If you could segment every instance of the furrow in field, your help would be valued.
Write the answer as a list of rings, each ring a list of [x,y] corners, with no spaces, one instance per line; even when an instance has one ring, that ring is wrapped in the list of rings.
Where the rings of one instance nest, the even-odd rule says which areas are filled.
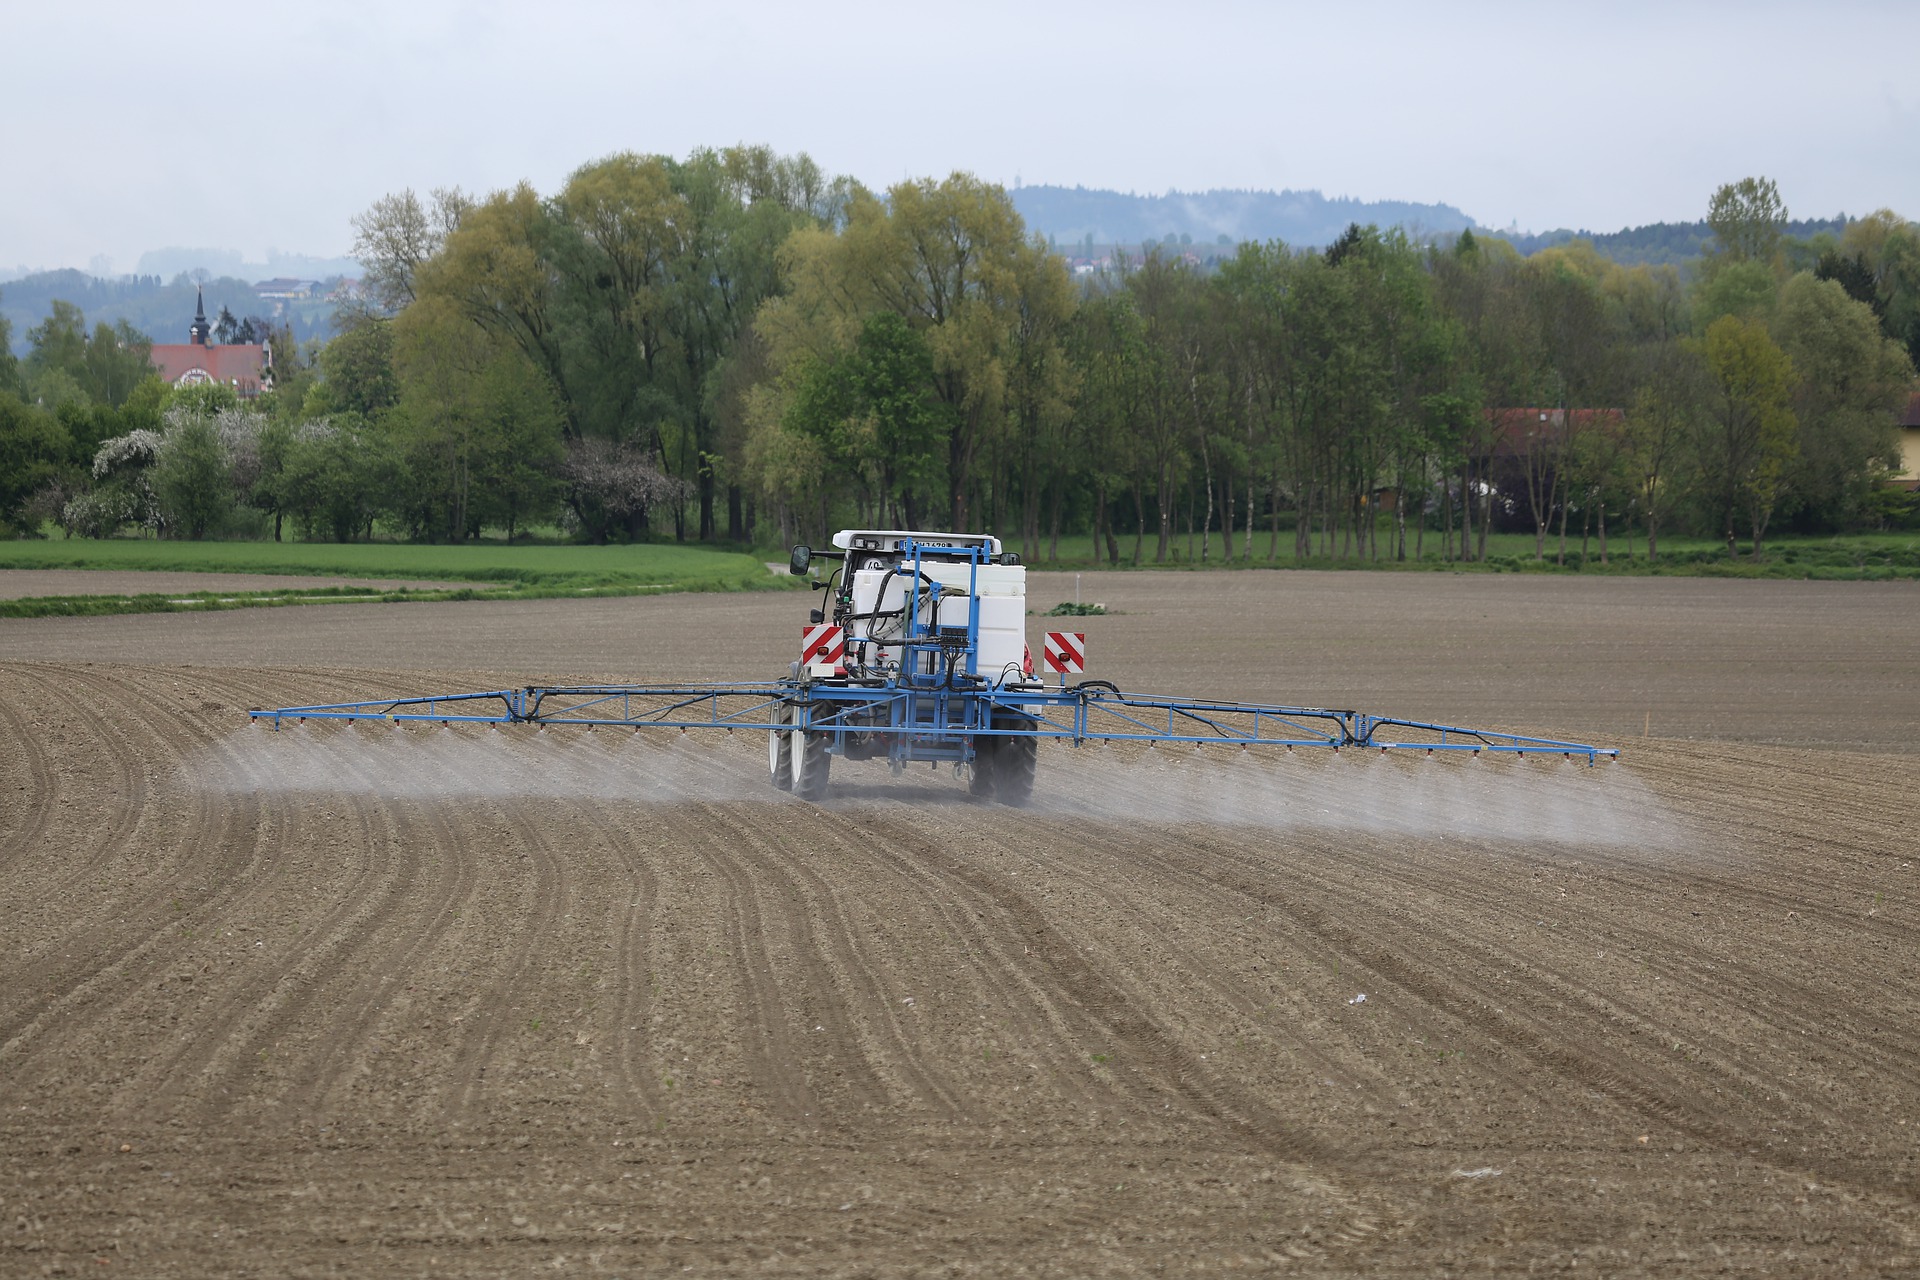
[[[719,826],[736,834],[734,842],[718,841],[716,847],[740,850],[740,869],[747,877],[777,881],[784,902],[803,1019],[823,1028],[822,1043],[835,1054],[809,1074],[816,1080],[830,1069],[847,1096],[842,1105],[884,1107],[903,1120],[928,1114],[950,1120],[963,1111],[954,1090],[919,1059],[921,1047],[903,1022],[912,993],[902,990],[897,969],[889,975],[876,947],[865,902],[885,893],[885,886],[866,879],[872,856],[848,841],[843,825],[821,810],[800,818],[801,833],[767,824],[759,814],[716,806],[709,812]],[[909,916],[916,908],[902,904]]]
[[[0,1018],[0,1057],[38,1041],[34,1052],[51,1047],[48,1032],[61,1044],[100,1034],[130,1017],[149,1024],[178,1016],[163,1009],[137,1015],[128,1011],[151,1002],[147,993],[136,989],[164,968],[186,985],[205,970],[198,952],[231,889],[241,831],[257,824],[257,808],[248,804],[224,806],[151,782],[153,773],[171,773],[182,731],[180,709],[155,693],[151,682],[89,669],[74,671],[43,669],[36,676],[96,733],[65,738],[61,756],[112,763],[108,792],[126,797],[112,822],[97,825],[81,836],[87,862],[70,864],[39,896],[65,908],[57,918],[23,931],[36,940],[6,986],[23,997]],[[204,741],[205,733],[189,730],[183,736]],[[129,743],[145,739],[144,753]]]
[[[1732,1099],[1698,1071],[1654,1064],[1625,1051],[1605,1012],[1569,1003],[1553,990],[1557,970],[1534,952],[1527,984],[1499,987],[1488,979],[1503,963],[1469,943],[1436,933],[1407,938],[1338,909],[1344,893],[1321,882],[1312,901],[1294,893],[1278,893],[1252,877],[1242,854],[1215,846],[1208,874],[1239,884],[1326,946],[1352,958],[1370,974],[1376,986],[1401,992],[1481,1037],[1503,1054],[1536,1064],[1563,1080],[1604,1094],[1630,1111],[1703,1143],[1792,1169],[1844,1181],[1860,1177],[1850,1161],[1796,1159],[1755,1146],[1752,1129],[1734,1123],[1729,1113]],[[1205,838],[1196,840],[1197,849],[1208,852]]]
[[[836,1039],[845,1034],[843,1011],[833,1004],[810,1005],[806,996],[782,984],[781,969],[809,962],[797,953],[789,932],[796,924],[784,895],[767,893],[759,876],[730,852],[734,836],[715,830],[711,805],[675,807],[670,828],[682,853],[718,878],[717,892],[710,901],[718,916],[707,926],[713,931],[703,956],[690,949],[695,939],[686,939],[677,953],[678,965],[692,975],[708,972],[714,950],[721,950],[730,976],[723,984],[734,1004],[740,1056],[754,1090],[774,1115],[792,1124],[818,1124],[824,1096],[806,1066],[819,1052],[804,1043],[832,1021]],[[859,1075],[845,1086],[850,1097],[871,1099],[880,1092],[862,1066]],[[661,879],[686,874],[694,868],[673,856],[662,869]],[[767,841],[756,839],[757,850],[766,858]]]
[[[72,818],[63,812],[45,828],[35,855],[12,865],[3,892],[26,906],[43,910],[48,902],[69,902],[83,884],[98,892],[113,880],[145,868],[135,857],[140,845],[128,838],[149,816],[146,805],[153,783],[153,770],[131,738],[145,737],[146,721],[136,722],[104,692],[107,687],[144,694],[143,687],[114,678],[106,670],[67,664],[22,664],[12,670],[18,703],[32,708],[28,723],[47,745],[50,763],[57,764],[54,787],[83,796],[103,795],[112,799],[105,822],[97,806],[72,803]],[[81,828],[78,841],[63,830],[69,820]]]
[[[1060,928],[1048,910],[1001,875],[959,857],[948,846],[922,843],[914,853],[991,901],[1004,923],[1038,959],[1036,969],[1056,992],[1059,1005],[1076,1024],[1081,1041],[1112,1044],[1121,1060],[1138,1064],[1138,1074],[1152,1090],[1180,1100],[1193,1114],[1258,1140],[1269,1153],[1297,1164],[1329,1169],[1338,1167],[1337,1153],[1323,1147],[1310,1134],[1286,1122],[1208,1071],[1153,1015],[1139,991],[1122,984],[1115,974],[1097,968]],[[992,834],[985,839],[1000,844]]]
[[[599,1021],[600,1035],[606,1044],[606,1060],[624,1098],[624,1108],[651,1116],[660,1109],[654,1073],[644,1068],[643,1059],[654,1008],[652,989],[653,917],[660,894],[658,872],[629,825],[608,801],[595,799],[581,805],[582,816],[593,824],[600,838],[611,851],[619,873],[607,887],[607,905],[614,957],[602,987],[610,994],[610,1005]]]
[[[205,1007],[167,1053],[146,1065],[127,1087],[163,1097],[184,1099],[215,1115],[229,1105],[230,1094],[213,1095],[208,1088],[227,1089],[250,1056],[273,1069],[280,1082],[298,1074],[300,1061],[326,1055],[339,1040],[363,1034],[353,1017],[337,1026],[321,993],[333,975],[354,964],[393,899],[404,891],[405,865],[396,853],[396,836],[390,814],[366,796],[343,794],[305,798],[286,832],[270,890],[251,922],[262,933],[231,989]],[[266,1089],[275,1105],[302,1109],[314,1100],[288,1091],[283,1085]]]
[[[425,988],[433,959],[445,950],[454,919],[475,892],[476,870],[471,861],[451,856],[456,837],[440,808],[401,800],[379,806],[393,865],[389,886],[367,917],[364,931],[351,946],[352,962],[316,974],[307,998],[263,1020],[257,1004],[245,1015],[246,1035],[230,1035],[233,1045],[216,1074],[221,1095],[240,1094],[256,1068],[251,1059],[266,1052],[303,1010],[324,1010],[334,1032],[312,1050],[280,1067],[272,1089],[311,1115],[338,1113],[353,1081],[379,1069],[378,1055],[407,1040],[410,1031],[393,1025],[417,1007],[428,1021],[442,1014],[426,1003],[428,993],[410,996],[417,983]]]
[[[1081,1024],[1049,988],[1044,966],[1021,939],[1004,929],[995,902],[971,886],[955,881],[920,855],[929,840],[940,839],[946,824],[905,808],[834,812],[828,832],[836,835],[851,869],[875,904],[866,925],[894,959],[891,987],[912,996],[915,1018],[932,1017],[912,1031],[899,1007],[889,1007],[891,1029],[903,1039],[900,1052],[940,1061],[940,1084],[964,1115],[985,1120],[994,1115],[990,1095],[1016,1087],[1051,1089],[1063,1105],[1085,1114],[1115,1105],[1111,1087],[1093,1080],[1094,1061],[1082,1051]],[[973,1016],[960,1023],[948,1021],[954,1013]],[[1053,1065],[1045,1075],[1036,1075],[1043,1060]]]
[[[463,1011],[464,1024],[449,1083],[446,1104],[452,1113],[472,1118],[485,1111],[490,1093],[503,1077],[512,1075],[519,1056],[507,1046],[516,1031],[538,1032],[541,1013],[522,1018],[523,1011],[538,1004],[540,992],[536,971],[543,951],[551,947],[574,886],[566,856],[558,850],[545,824],[546,815],[527,805],[508,800],[462,801],[463,815],[452,857],[486,862],[499,882],[522,881],[504,906],[497,906],[490,945],[498,955],[492,981],[472,991]],[[481,838],[472,829],[479,822],[491,828],[494,839]]]
[[[57,799],[57,778],[35,724],[10,698],[0,699],[0,797],[4,797],[5,820],[0,823],[0,865],[12,876],[16,863],[25,863],[35,854],[45,855],[41,839]],[[11,678],[12,672],[0,667],[0,687],[19,688],[22,682]]]

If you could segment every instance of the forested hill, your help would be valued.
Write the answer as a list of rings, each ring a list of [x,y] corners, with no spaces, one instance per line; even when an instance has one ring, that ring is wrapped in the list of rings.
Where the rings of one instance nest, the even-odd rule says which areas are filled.
[[[1293,247],[1320,247],[1333,242],[1350,223],[1406,228],[1411,232],[1430,234],[1460,231],[1474,225],[1471,217],[1451,205],[1329,198],[1316,191],[1219,190],[1146,196],[1085,188],[1036,185],[1017,187],[1008,194],[1030,230],[1048,237],[1065,252],[1076,244],[1133,245],[1174,237],[1176,242],[1210,245],[1278,239]]]
[[[1264,191],[1219,190],[1146,196],[1105,190],[1039,185],[1018,187],[1009,193],[1030,231],[1047,237],[1060,251],[1072,257],[1077,246],[1136,246],[1149,241],[1220,247],[1247,241],[1279,240],[1295,248],[1320,248],[1333,242],[1350,223],[1405,229],[1417,239],[1453,235],[1464,229],[1506,240],[1525,256],[1578,239],[1589,241],[1601,256],[1624,265],[1682,265],[1703,255],[1713,235],[1706,221],[1656,223],[1607,233],[1561,229],[1536,234],[1483,228],[1459,208],[1445,204],[1329,198],[1316,191]],[[1841,217],[1789,221],[1783,229],[1788,240],[1807,240],[1824,231],[1838,237],[1849,219]]]
[[[1606,233],[1561,229],[1537,234],[1475,229],[1477,235],[1490,235],[1506,240],[1525,256],[1578,239],[1589,241],[1603,258],[1626,265],[1680,265],[1697,258],[1707,250],[1713,234],[1705,219],[1693,222],[1663,222]],[[1808,240],[1822,231],[1839,237],[1850,219],[1843,215],[1827,219],[1805,219],[1786,222],[1782,232],[1788,240]]]
[[[48,317],[55,299],[75,304],[84,313],[88,326],[125,320],[156,343],[186,343],[196,303],[195,283],[183,275],[166,282],[154,275],[134,275],[104,281],[72,268],[37,273],[0,283],[0,316],[10,323],[12,345],[18,356],[27,353],[30,330]],[[261,299],[250,281],[218,275],[205,281],[204,296],[208,317],[216,317],[224,306],[238,319],[256,315],[288,326],[299,341],[328,336],[334,305],[319,294],[310,299],[279,303]]]

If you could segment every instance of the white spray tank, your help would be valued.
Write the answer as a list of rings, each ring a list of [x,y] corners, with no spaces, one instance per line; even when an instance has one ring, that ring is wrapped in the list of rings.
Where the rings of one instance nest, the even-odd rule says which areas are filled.
[[[984,547],[996,560],[1002,554],[999,540],[990,536],[921,531],[842,530],[833,537],[834,545],[846,552],[846,580],[851,605],[845,640],[849,663],[875,673],[897,669],[903,654],[897,643],[905,629],[903,612],[913,592],[910,555],[902,550],[906,543],[927,547]],[[936,626],[966,628],[973,597],[979,602],[978,644],[974,672],[999,685],[1024,680],[1028,650],[1025,632],[1025,565],[993,563],[977,564],[964,557],[945,558],[922,551],[919,571],[943,587]]]

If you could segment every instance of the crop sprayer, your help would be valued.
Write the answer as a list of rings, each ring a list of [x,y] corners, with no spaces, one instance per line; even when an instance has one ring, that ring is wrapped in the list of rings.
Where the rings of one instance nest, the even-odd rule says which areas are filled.
[[[1617,749],[1340,710],[1125,693],[1108,681],[1066,679],[1085,672],[1084,633],[1048,633],[1042,659],[1054,686],[1036,672],[1026,640],[1025,567],[992,536],[926,532],[844,530],[833,537],[834,552],[793,547],[790,573],[811,577],[816,562],[839,562],[813,589],[826,592],[832,608],[814,608],[802,633],[802,655],[781,680],[714,684],[537,686],[250,711],[251,718],[279,727],[290,721],[329,720],[767,732],[770,783],[812,802],[825,797],[832,759],[886,759],[897,775],[913,762],[947,763],[968,778],[973,794],[1019,807],[1033,792],[1040,740],[1229,745],[1434,752],[1557,753],[1589,762],[1618,757]]]

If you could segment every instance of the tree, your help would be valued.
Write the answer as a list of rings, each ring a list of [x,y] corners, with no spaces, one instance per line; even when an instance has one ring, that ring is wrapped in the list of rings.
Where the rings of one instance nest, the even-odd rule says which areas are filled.
[[[28,330],[27,336],[30,347],[24,369],[29,387],[45,399],[44,393],[37,392],[36,384],[48,374],[63,373],[78,387],[85,362],[86,337],[85,318],[80,308],[70,302],[56,299],[52,302],[48,318]]]
[[[933,395],[933,359],[922,337],[894,312],[877,312],[867,318],[852,350],[834,359],[812,359],[799,368],[799,384],[785,409],[786,426],[816,441],[831,466],[862,481],[873,524],[914,529],[940,477],[937,447],[943,437],[942,407]]]
[[[318,418],[339,413],[355,413],[371,421],[391,409],[399,399],[399,386],[395,370],[393,322],[373,316],[352,317],[346,327],[318,352],[317,363],[320,377],[306,398],[305,414]]]
[[[553,510],[562,445],[560,414],[548,386],[519,350],[496,340],[436,300],[424,300],[387,324],[397,384],[404,389],[396,411],[387,420],[404,491],[396,497],[397,515],[417,535],[458,541],[474,535],[489,521],[513,534],[526,521],[547,516]]]
[[[214,422],[206,416],[176,409],[168,415],[167,428],[152,471],[152,486],[170,530],[191,540],[203,539],[224,520],[234,503],[228,456]]]
[[[1707,221],[1715,237],[1715,257],[1725,262],[1757,262],[1771,266],[1778,258],[1788,215],[1775,182],[1763,177],[1750,177],[1719,187],[1710,199]]]
[[[326,537],[345,543],[368,535],[391,481],[391,468],[380,444],[351,413],[303,423],[292,431],[276,481],[276,495],[285,513],[294,516],[305,537]]]
[[[1902,345],[1913,363],[1920,367],[1920,227],[1884,208],[1847,225],[1840,244],[1821,253],[1814,271],[1817,277],[1839,282],[1851,297],[1871,307],[1887,336]]]
[[[976,502],[995,499],[990,476],[981,476],[978,463],[1005,422],[1009,372],[1024,304],[1042,308],[1071,308],[1071,289],[1054,287],[1065,278],[1065,263],[1025,238],[1024,227],[1004,190],[961,172],[941,181],[904,182],[888,190],[886,201],[860,190],[850,198],[843,229],[804,228],[787,239],[779,257],[788,294],[768,301],[757,321],[776,370],[835,355],[852,344],[869,314],[891,310],[923,337],[933,361],[933,394],[943,408],[946,491],[942,521],[958,530],[976,523]],[[1042,345],[1058,344],[1059,327],[1050,320],[1040,325]],[[774,430],[780,414],[775,410],[760,426]]]
[[[568,505],[583,530],[597,543],[606,541],[610,531],[634,525],[634,517],[659,504],[674,501],[682,495],[682,485],[660,471],[649,454],[635,443],[620,445],[601,438],[570,441],[561,470]]]
[[[65,463],[70,449],[69,435],[55,414],[23,402],[9,391],[0,390],[0,532],[10,528],[35,536],[37,532],[22,515],[28,503],[40,491],[60,480],[67,470]]]
[[[1753,555],[1759,555],[1768,523],[1784,490],[1797,453],[1797,421],[1789,403],[1794,381],[1793,364],[1758,322],[1727,316],[1715,321],[1707,331],[1703,351],[1708,376],[1710,412],[1701,444],[1704,469],[1721,518],[1730,557],[1737,555],[1736,518],[1747,516]]]
[[[12,349],[12,331],[11,320],[0,314],[0,394],[17,392],[21,389],[18,359]]]
[[[363,282],[373,306],[386,313],[395,313],[417,297],[416,276],[422,266],[431,259],[474,204],[458,187],[434,190],[424,204],[410,188],[381,199],[351,220],[356,232],[353,254],[365,271]]]
[[[1131,294],[1120,292],[1093,297],[1076,309],[1068,351],[1081,380],[1075,422],[1093,487],[1093,530],[1096,563],[1104,544],[1109,563],[1118,566],[1121,554],[1113,526],[1114,490],[1124,488],[1135,469],[1130,449],[1142,426],[1144,412],[1145,342],[1143,326]],[[1139,562],[1144,519],[1137,530],[1134,561]]]
[[[1865,515],[1870,494],[1899,459],[1893,413],[1906,401],[1914,370],[1901,345],[1885,335],[1870,305],[1850,297],[1843,285],[1800,272],[1783,287],[1774,329],[1781,347],[1796,373],[1793,406],[1799,427],[1792,484],[1797,497],[1832,523],[1856,522]]]
[[[114,325],[100,324],[89,338],[82,310],[69,302],[54,300],[47,319],[27,332],[31,348],[23,369],[30,395],[52,407],[76,401],[118,407],[126,403],[141,384],[155,379],[150,360],[151,342],[123,319]]]
[[[1685,443],[1700,434],[1707,394],[1701,362],[1695,346],[1673,338],[1642,350],[1637,390],[1626,417],[1626,466],[1642,506],[1649,562],[1657,562],[1659,531],[1670,493],[1677,489],[1675,470],[1682,457]]]

